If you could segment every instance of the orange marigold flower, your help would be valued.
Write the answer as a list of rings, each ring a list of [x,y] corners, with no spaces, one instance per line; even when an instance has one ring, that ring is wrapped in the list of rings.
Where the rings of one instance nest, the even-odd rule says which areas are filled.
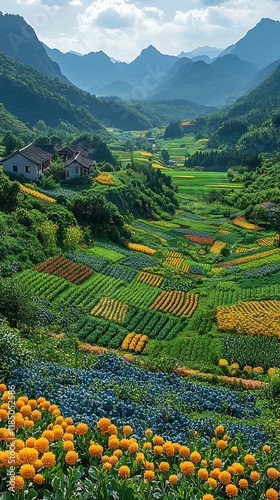
[[[53,442],[54,440],[54,432],[51,430],[45,430],[44,432],[43,430],[42,437],[43,437],[47,439],[49,443]]]
[[[205,494],[204,496],[203,494],[202,500],[214,500],[214,496],[210,494]]]
[[[143,449],[145,450],[150,449],[148,450],[152,449],[152,444],[149,442],[145,442],[143,445]]]
[[[34,483],[40,485],[42,485],[44,482],[44,476],[41,474],[36,474],[33,479]]]
[[[36,438],[32,436],[28,438],[25,443],[26,447],[33,448],[34,448],[35,442],[36,444]]]
[[[153,434],[152,430],[150,429],[146,429],[145,431],[145,435],[148,436],[152,436]]]
[[[173,457],[175,453],[175,450],[173,445],[172,442],[168,441],[166,441],[163,445],[163,449],[167,457]]]
[[[112,450],[116,450],[119,446],[120,443],[118,438],[116,436],[112,436],[110,440],[109,438],[108,445],[108,447]]]
[[[198,464],[201,460],[201,456],[199,452],[195,451],[193,451],[190,455],[190,459],[193,463]]]
[[[28,419],[24,421],[24,427],[27,428],[33,428],[34,426],[34,421],[32,420],[28,420]]]
[[[190,449],[186,446],[181,446],[180,450],[179,451],[180,456],[184,458],[188,457],[190,454]]]
[[[33,479],[35,475],[35,469],[33,465],[29,464],[25,464],[21,466],[19,472],[21,476],[25,479]]]
[[[23,489],[25,484],[24,481],[23,477],[17,475],[13,478],[11,478],[8,484],[10,488],[16,490],[14,491],[19,491]]]
[[[271,447],[268,445],[264,445],[263,448],[262,448],[265,453],[269,453],[271,451]]]
[[[180,470],[182,474],[186,475],[190,475],[194,473],[194,464],[192,462],[188,461],[185,461],[180,463]]]
[[[179,443],[175,442],[176,443],[172,443],[176,454],[177,453],[180,451],[181,445]]]
[[[74,423],[72,418],[71,417],[67,417],[66,416],[65,421],[67,425],[73,425],[73,423]]]
[[[234,453],[238,453],[238,447],[236,446],[232,446],[231,449],[232,452]]]
[[[123,434],[127,436],[131,435],[133,432],[133,430],[131,426],[127,425],[123,427]]]
[[[63,421],[64,423],[64,420],[63,415],[62,417],[61,415],[56,418],[56,423],[61,424]]]
[[[222,425],[220,425],[216,427],[214,431],[215,435],[218,436],[223,435],[225,431],[224,426]]]
[[[6,385],[2,383],[1,385],[0,383],[0,392],[2,393],[6,391],[7,391],[7,389]]]
[[[34,464],[33,464],[36,471],[40,469],[43,465],[42,461],[40,459],[36,459],[38,460],[35,460]]]
[[[197,474],[199,479],[204,480],[206,481],[208,478],[208,473],[207,469],[203,468],[199,469]]]
[[[170,475],[169,478],[169,483],[172,485],[176,485],[179,479],[177,475],[173,474],[174,475]]]
[[[65,458],[65,462],[70,465],[75,465],[79,458],[78,455],[78,453],[72,450],[71,450],[67,452]]]
[[[58,426],[54,426],[53,430],[54,436],[54,440],[57,441],[61,439],[64,433],[63,429],[59,424]]]
[[[240,487],[240,488],[245,489],[248,487],[248,481],[246,479],[242,478],[241,478],[238,483]]]
[[[217,479],[218,479],[220,472],[221,472],[219,468],[216,468],[210,471],[210,477]]]
[[[104,462],[103,466],[106,471],[106,472],[110,472],[110,471],[112,468],[112,464],[109,462]]]
[[[223,440],[218,440],[217,443],[217,447],[222,450],[225,450],[228,446],[228,445],[227,441]]]
[[[148,470],[154,470],[154,464],[155,463],[146,461],[144,464],[145,469]]]
[[[278,470],[277,469],[273,467],[269,467],[266,472],[267,472],[267,475],[269,479],[276,480],[278,479],[280,474]]]
[[[0,408],[0,421],[3,421],[7,419],[8,417],[8,412],[5,410]]]
[[[145,458],[144,454],[140,452],[138,453],[137,454],[135,460],[135,461],[137,465],[143,462]]]
[[[125,438],[121,439],[119,443],[120,447],[124,449],[128,449],[128,448],[130,444],[129,440]]]
[[[225,489],[227,496],[231,498],[234,497],[238,496],[238,488],[233,484],[228,484]]]
[[[232,475],[236,474],[236,469],[232,466],[228,466],[227,468],[228,472]]]
[[[104,417],[104,418],[99,419],[97,423],[97,427],[104,433],[106,432],[110,424],[111,426],[111,420],[108,418]]]
[[[154,446],[153,450],[154,454],[158,456],[162,455],[163,451],[163,447],[158,445],[157,445],[155,446]]]
[[[32,411],[31,416],[31,417],[34,422],[38,422],[36,421],[40,420],[42,414],[41,413],[39,410],[36,409]]]
[[[159,466],[159,470],[162,472],[168,472],[170,470],[170,466],[168,462],[163,461],[161,462],[160,462]]]
[[[55,453],[49,452],[45,452],[47,453],[44,453],[41,459],[43,464],[45,468],[52,468],[56,463],[56,458],[54,454]]]
[[[260,474],[256,471],[251,471],[250,475],[250,479],[254,482],[258,482],[260,479]]]
[[[138,448],[138,444],[137,442],[133,442],[129,445],[128,450],[131,453],[135,453],[137,452],[139,447]]]
[[[67,433],[67,432],[63,435],[62,439],[65,441],[68,440],[73,441],[74,439],[74,437],[72,433]]]
[[[37,401],[34,399],[30,399],[29,401],[28,399],[28,403],[31,407],[33,411],[37,406]]]
[[[154,471],[150,470],[146,470],[144,473],[144,480],[145,478],[148,482],[152,482],[154,480],[155,476],[155,475]]]
[[[38,459],[38,452],[37,450],[33,448],[26,447],[18,451],[19,460],[22,465],[25,464],[32,464],[33,466],[34,462]]]
[[[215,478],[211,477],[209,477],[207,481],[209,485],[210,485],[212,489],[216,489],[217,485],[217,482]]]
[[[119,476],[122,477],[129,478],[130,476],[130,468],[127,466],[124,465],[120,467],[119,472]]]
[[[223,471],[219,474],[218,478],[221,484],[228,485],[231,481],[231,474],[227,471]]]
[[[247,465],[252,466],[253,466],[256,461],[255,457],[253,455],[249,454],[247,454],[246,456],[245,454],[244,460]]]
[[[88,450],[91,457],[97,457],[102,455],[103,451],[103,447],[101,445],[97,444],[91,444]]]
[[[110,435],[114,435],[117,436],[118,432],[118,431],[117,427],[113,424],[112,424],[108,426],[107,431]]]
[[[222,464],[222,462],[220,458],[214,458],[212,462],[214,468],[221,468]]]
[[[156,435],[156,437],[155,435],[152,439],[153,444],[156,445],[163,445],[164,441],[163,437],[161,436]]]
[[[114,449],[113,455],[118,457],[119,459],[123,454],[123,453],[121,449],[116,449],[115,451]]]
[[[15,451],[17,452],[25,447],[25,446],[24,442],[20,439],[16,439],[14,443]]]
[[[234,462],[232,465],[236,471],[237,474],[240,475],[244,475],[244,469],[243,465],[238,462]]]
[[[269,488],[266,492],[266,498],[269,500],[278,500],[278,493],[275,489],[271,488]]]
[[[74,434],[75,434],[75,431],[76,429],[74,425],[68,425],[66,428],[65,432],[67,433]]]
[[[108,461],[113,465],[117,465],[115,464],[118,463],[118,457],[116,455],[112,455],[109,459]]]
[[[64,441],[63,444],[63,450],[66,451],[70,451],[74,450],[74,445],[72,441]]]
[[[47,452],[49,449],[49,441],[44,437],[38,438],[34,445],[35,449],[36,449],[41,453]]]

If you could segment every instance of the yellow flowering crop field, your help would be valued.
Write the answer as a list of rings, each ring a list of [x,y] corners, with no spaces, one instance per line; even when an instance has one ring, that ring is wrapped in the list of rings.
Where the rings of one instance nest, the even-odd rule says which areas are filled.
[[[274,335],[280,339],[280,300],[269,300],[265,301],[254,301],[240,302],[235,305],[223,307],[217,307],[216,314],[216,320],[218,325],[218,329],[222,331],[248,335],[269,336]]]
[[[198,305],[199,298],[199,294],[185,293],[182,291],[172,290],[163,290],[150,307],[152,309],[164,312],[168,312],[174,315],[179,316],[185,315],[190,318],[195,311]]]
[[[163,278],[164,277],[145,272],[141,272],[139,276],[138,277],[138,281],[142,282],[149,285],[156,287],[159,287],[161,284],[163,280]]]
[[[102,297],[94,308],[92,308],[91,313],[94,316],[105,318],[118,323],[122,323],[124,320],[127,312],[127,308],[128,308],[127,304],[121,302],[115,299],[111,299],[106,297]]]
[[[51,197],[37,191],[33,189],[31,189],[22,184],[20,184],[20,190],[25,193],[30,195],[36,198],[38,198],[44,201],[46,201],[50,203],[56,203],[57,201],[57,200]]]
[[[147,335],[143,335],[140,333],[130,332],[132,333],[127,334],[121,345],[121,349],[126,350],[128,350],[137,353],[141,353],[143,350],[146,344],[148,339]]]

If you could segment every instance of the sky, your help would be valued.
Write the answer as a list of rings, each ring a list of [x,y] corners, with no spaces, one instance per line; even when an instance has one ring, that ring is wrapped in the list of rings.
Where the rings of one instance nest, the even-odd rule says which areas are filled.
[[[20,14],[34,28],[40,40],[50,47],[59,49],[64,52],[72,50],[83,54],[89,52],[102,50],[109,56],[119,60],[129,62],[139,55],[142,49],[153,44],[161,53],[177,55],[182,51],[187,52],[204,45],[220,48],[224,48],[239,40],[264,17],[280,21],[280,0],[116,0],[0,0],[0,10],[4,13]]]

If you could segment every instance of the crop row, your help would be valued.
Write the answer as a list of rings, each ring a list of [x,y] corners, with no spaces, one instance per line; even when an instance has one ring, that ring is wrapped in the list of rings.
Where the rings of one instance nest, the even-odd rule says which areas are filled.
[[[76,306],[86,311],[90,311],[95,304],[96,304],[96,300],[102,296],[109,296],[114,293],[117,289],[122,287],[123,283],[121,280],[110,277],[104,276],[96,272],[88,281],[82,284],[78,287],[69,289],[63,296],[64,301],[74,306]]]
[[[159,343],[154,344],[149,351],[149,356],[156,359],[165,355],[177,361],[182,367],[186,363],[197,363],[199,366],[204,365],[204,366],[216,364],[219,358],[221,349],[221,340],[207,335],[199,335],[188,336],[184,335],[184,337],[179,340],[175,339],[163,345]]]
[[[145,245],[134,243],[128,242],[127,245],[127,247],[131,250],[135,251],[149,255],[153,255],[158,251]]]
[[[247,253],[251,251],[253,251],[259,249],[259,247],[237,247],[235,250],[235,252],[236,254]]]
[[[173,229],[172,232],[175,232],[180,234],[196,236],[210,238],[208,237],[213,237],[212,234],[212,232],[207,232],[203,230],[202,231],[198,230],[194,230],[187,228],[187,226],[183,227],[185,228],[180,227],[182,228]]]
[[[31,189],[22,184],[20,184],[20,190],[32,196],[40,199],[44,201],[46,201],[50,203],[56,203],[57,200],[39,192],[33,189]]]
[[[274,236],[270,236],[259,238],[257,239],[257,243],[261,246],[269,246],[274,244],[276,238],[275,234]]]
[[[42,263],[34,268],[35,271],[42,272],[55,275],[68,280],[73,283],[78,284],[88,278],[93,272],[93,270],[82,264],[79,264],[73,261],[68,259],[62,255],[57,255]]]
[[[114,349],[118,349],[120,346],[125,334],[125,329],[117,324],[97,318],[90,316],[85,315],[77,324],[78,328],[78,335],[79,339],[92,345],[95,345],[107,347]]]
[[[267,264],[263,266],[253,269],[244,272],[243,276],[245,279],[258,278],[264,277],[266,276],[270,276],[279,272],[280,272],[280,263],[276,263],[272,264]]]
[[[171,291],[163,290],[150,307],[150,309],[153,309],[171,313],[171,314],[179,316],[184,315],[190,318],[198,306],[199,294],[184,293],[183,291],[179,291],[175,290]]]
[[[149,286],[145,284],[138,281],[135,281],[130,284],[121,288],[116,290],[113,294],[110,294],[110,297],[117,299],[130,305],[137,305],[141,304],[142,307],[147,307],[154,301],[156,297],[160,292],[158,288]]]
[[[165,340],[170,340],[176,337],[183,330],[186,325],[186,319],[184,318],[179,320],[160,313],[155,311],[151,311],[144,309],[140,309],[137,307],[133,307],[128,313],[124,325],[129,331],[133,331],[147,335],[150,339]]]
[[[217,265],[219,267],[229,266],[234,265],[238,265],[252,261],[261,259],[265,258],[274,254],[278,254],[279,253],[279,249],[275,248],[277,249],[273,249],[258,253],[242,257],[235,259],[222,262]]]
[[[123,323],[126,315],[128,306],[124,303],[117,300],[106,297],[103,297],[99,299],[98,303],[94,306],[90,312],[94,316],[101,317],[117,323]]]
[[[151,267],[155,267],[157,265],[157,261],[151,257],[147,255],[141,254],[136,254],[132,253],[130,256],[120,262],[120,265],[122,265],[133,268],[134,269],[141,270],[145,268]]]
[[[280,367],[280,341],[275,337],[263,337],[239,335],[231,335],[225,334],[223,337],[221,353],[221,357],[227,359],[230,363],[238,362],[242,370],[247,365],[252,367],[261,366],[267,371],[271,366]]]
[[[179,269],[183,263],[184,257],[181,253],[173,251],[169,251],[167,254],[165,259],[163,263],[165,265],[173,267],[177,269]]]
[[[20,281],[29,292],[30,294],[37,295],[44,299],[51,301],[58,297],[61,293],[65,291],[71,286],[68,281],[62,278],[44,273],[40,273],[35,271],[28,270],[20,274]]]
[[[163,280],[162,276],[160,276],[152,274],[145,272],[141,272],[139,276],[138,277],[138,281],[142,282],[149,285],[156,287],[159,287],[161,284]]]
[[[252,223],[250,223],[246,220],[244,216],[238,216],[233,218],[232,217],[231,221],[233,224],[244,229],[251,230],[259,230],[260,228],[260,227]]]
[[[127,283],[130,283],[135,277],[137,273],[138,272],[130,268],[116,264],[107,264],[100,272],[104,275],[113,277],[117,279],[121,279],[123,281]]]
[[[76,252],[72,252],[70,253],[65,253],[65,257],[75,262],[85,265],[90,268],[96,271],[97,272],[101,272],[104,267],[108,265],[110,261],[104,258],[99,257],[91,255],[85,252],[81,252],[75,253]]]
[[[170,241],[174,239],[169,233],[159,229],[153,225],[147,222],[147,223],[144,222],[140,220],[138,220],[133,223],[134,228],[141,229],[150,234],[152,228],[153,233],[165,240],[166,240]]]
[[[120,347],[124,350],[128,350],[133,352],[140,353],[142,352],[145,346],[148,339],[147,335],[143,335],[140,333],[138,334],[134,332],[130,332],[132,333],[127,334]]]
[[[219,241],[215,241],[215,242],[211,248],[210,247],[210,252],[216,255],[218,255],[220,254],[222,250],[226,245],[224,242]]]
[[[111,175],[106,172],[101,172],[95,179],[99,184],[104,185],[114,186],[115,184],[114,180],[112,179]]]
[[[213,302],[214,306],[223,305],[229,305],[237,303],[238,301],[255,300],[278,298],[280,299],[280,284],[274,284],[270,285],[257,287],[239,288],[235,288],[230,290],[217,289],[213,295]]]
[[[266,336],[275,335],[280,339],[279,319],[280,317],[280,300],[270,300],[266,301],[256,301],[240,302],[236,305],[223,307],[218,307],[216,311],[216,320],[218,325],[218,329],[222,331],[250,335]]]
[[[190,241],[194,243],[205,245],[211,245],[214,243],[215,239],[211,236],[199,236],[188,234],[184,234],[184,237],[188,239]]]

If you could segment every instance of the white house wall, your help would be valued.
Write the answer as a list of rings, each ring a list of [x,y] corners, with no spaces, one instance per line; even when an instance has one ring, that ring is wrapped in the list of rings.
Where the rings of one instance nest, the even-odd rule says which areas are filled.
[[[70,166],[65,167],[65,179],[68,180],[81,177],[80,172],[81,165],[77,162],[74,161],[74,162],[69,165]],[[67,173],[69,170],[69,176]],[[76,171],[77,168],[77,173]]]
[[[36,163],[32,162],[20,154],[17,154],[12,157],[2,161],[3,167],[4,172],[9,173],[16,175],[22,175],[28,180],[32,181],[36,181],[41,173],[41,171],[38,171],[38,167]],[[26,172],[26,166],[30,167],[30,173]],[[13,170],[14,165],[18,167],[16,172]]]

